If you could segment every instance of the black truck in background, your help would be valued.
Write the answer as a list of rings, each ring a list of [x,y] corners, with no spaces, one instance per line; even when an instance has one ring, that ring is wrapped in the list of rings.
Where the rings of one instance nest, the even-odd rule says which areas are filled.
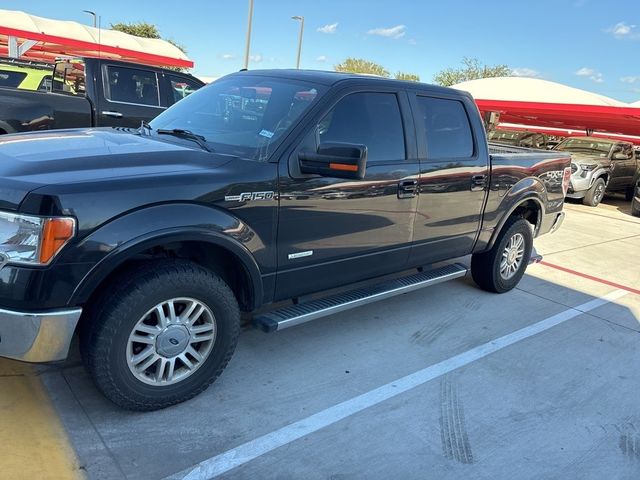
[[[161,68],[97,58],[59,60],[53,68],[50,92],[0,88],[0,134],[67,128],[115,126],[120,127],[139,127],[142,121],[147,122],[178,101],[204,85],[202,81],[188,74]]]
[[[534,237],[552,232],[562,224],[564,199],[571,174],[569,153],[488,146],[483,124],[472,97],[464,92],[417,83],[330,72],[268,70],[233,73],[190,95],[139,129],[76,129],[0,136],[0,356],[34,362],[64,360],[72,337],[78,332],[83,361],[99,389],[116,404],[129,409],[152,410],[184,401],[203,391],[224,369],[233,353],[240,331],[240,312],[254,312],[254,322],[265,331],[277,331],[333,313],[465,275],[469,271],[479,287],[499,294],[515,288],[532,258]],[[354,283],[373,279],[377,282],[354,288]],[[470,266],[454,262],[470,255]]]

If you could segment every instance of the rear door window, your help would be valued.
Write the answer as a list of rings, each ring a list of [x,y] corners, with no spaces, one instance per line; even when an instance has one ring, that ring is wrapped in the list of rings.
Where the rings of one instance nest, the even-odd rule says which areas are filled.
[[[171,91],[171,99],[173,104],[180,100],[186,97],[200,88],[200,84],[191,81],[185,78],[177,76],[171,75],[167,75],[170,81]]]
[[[25,72],[19,72],[4,70],[0,70],[0,87],[4,87],[17,88],[21,83],[27,75]]]
[[[116,66],[108,66],[107,71],[109,85],[107,98],[112,101],[126,103],[153,106],[160,106],[159,98],[157,74],[153,71]]]
[[[468,117],[462,101],[422,96],[417,96],[417,102],[418,108],[417,121],[422,123],[423,131],[426,137],[427,156],[429,160],[445,159],[467,159],[474,156],[474,144],[472,132]]]

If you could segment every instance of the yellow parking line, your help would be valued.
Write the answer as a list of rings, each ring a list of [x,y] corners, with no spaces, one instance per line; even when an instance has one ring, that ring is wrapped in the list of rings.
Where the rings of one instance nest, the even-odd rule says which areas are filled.
[[[0,358],[0,447],[2,451],[0,455],[0,479],[39,479],[46,480],[79,479],[84,477],[79,468],[79,463],[69,442],[65,432],[49,400],[41,382],[32,366]]]

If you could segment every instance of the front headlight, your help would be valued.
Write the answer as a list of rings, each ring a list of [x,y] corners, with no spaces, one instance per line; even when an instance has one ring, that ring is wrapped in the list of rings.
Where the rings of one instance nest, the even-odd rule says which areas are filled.
[[[75,219],[66,217],[46,218],[4,212],[0,212],[0,262],[5,263],[35,265],[47,265],[62,248],[75,235]]]

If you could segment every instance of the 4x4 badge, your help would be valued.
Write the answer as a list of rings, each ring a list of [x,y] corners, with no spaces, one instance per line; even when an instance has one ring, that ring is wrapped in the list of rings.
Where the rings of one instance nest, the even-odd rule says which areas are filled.
[[[225,196],[225,201],[249,201],[256,200],[260,201],[265,200],[270,200],[274,199],[275,195],[274,191],[264,191],[260,192],[244,192],[238,195],[233,195]]]

